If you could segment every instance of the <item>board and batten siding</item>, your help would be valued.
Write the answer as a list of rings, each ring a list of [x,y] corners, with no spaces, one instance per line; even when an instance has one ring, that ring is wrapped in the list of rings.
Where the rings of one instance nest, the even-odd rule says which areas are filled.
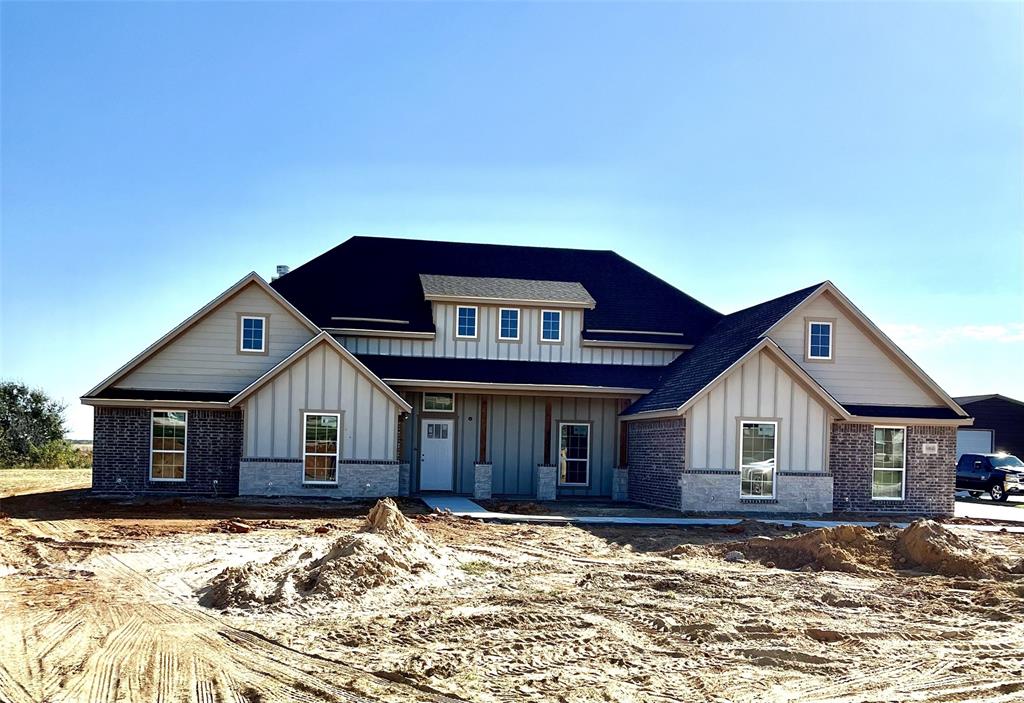
[[[618,414],[622,406],[622,400],[605,398],[546,397],[542,396],[457,394],[455,413],[423,413],[421,392],[403,394],[414,409],[407,422],[411,440],[405,443],[405,455],[401,461],[411,463],[415,479],[419,470],[419,448],[422,421],[455,418],[455,491],[462,493],[473,493],[474,465],[479,460],[481,400],[486,397],[488,402],[487,427],[487,459],[492,465],[492,490],[495,495],[526,496],[535,494],[536,466],[544,462],[544,432],[549,431],[551,438],[551,461],[557,464],[559,441],[559,422],[588,422],[591,426],[590,485],[585,487],[558,487],[560,496],[611,496],[613,470],[618,456]],[[545,406],[549,400],[552,404],[551,428],[544,428]]]
[[[778,421],[777,468],[781,471],[818,473],[827,471],[828,436],[832,411],[809,393],[763,350],[735,369],[686,412],[688,470],[723,470],[738,471],[739,419],[761,419]]]
[[[880,405],[943,406],[942,402],[932,394],[926,391],[902,368],[898,365],[826,295],[822,295],[798,310],[770,334],[771,338],[834,397],[841,403]],[[834,320],[833,361],[806,361],[806,318]]]
[[[313,333],[298,319],[257,285],[252,283],[221,304],[155,354],[114,384],[118,388],[181,390],[241,391],[312,338]],[[268,354],[239,353],[239,316],[242,312],[267,316]]]
[[[408,339],[362,336],[337,336],[338,340],[354,354],[368,354],[509,360],[639,365],[667,365],[679,355],[680,351],[669,349],[643,349],[583,346],[581,340],[584,311],[577,309],[562,309],[562,343],[543,343],[539,341],[541,310],[559,308],[520,307],[520,341],[503,341],[498,339],[498,324],[499,306],[478,305],[478,338],[473,340],[455,339],[456,303],[434,303],[434,316],[436,332],[434,339]]]
[[[398,417],[400,409],[396,403],[370,380],[368,376],[326,344],[320,344],[292,363],[278,375],[244,401],[244,458],[302,458],[303,411],[319,411],[342,413],[340,458],[347,460],[395,460]]]

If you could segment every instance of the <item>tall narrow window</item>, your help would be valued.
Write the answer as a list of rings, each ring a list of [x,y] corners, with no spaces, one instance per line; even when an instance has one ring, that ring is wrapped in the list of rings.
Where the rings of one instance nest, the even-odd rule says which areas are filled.
[[[824,321],[810,321],[808,324],[808,351],[807,355],[808,359],[817,360],[832,360],[832,323]]]
[[[774,479],[776,468],[777,422],[743,421],[741,425],[741,497],[762,498],[773,498],[775,494],[774,489]]]
[[[245,352],[262,353],[266,351],[265,336],[266,318],[261,316],[246,316],[242,315],[240,319],[240,351]]]
[[[304,465],[303,482],[317,484],[335,484],[337,480],[337,467],[339,447],[340,414],[306,413],[304,417],[304,440],[303,457]]]
[[[150,479],[154,481],[184,481],[186,468],[187,411],[161,411],[153,410],[151,417],[151,456]]]
[[[585,486],[589,484],[590,425],[582,423],[559,423],[560,444],[559,461],[559,484],[566,486]]]
[[[902,500],[905,495],[905,463],[906,457],[905,436],[906,430],[902,427],[880,427],[874,427],[874,441],[872,483],[872,498],[876,500]]]
[[[549,342],[561,342],[561,311],[543,310],[541,320],[541,340]]]
[[[477,308],[473,306],[457,306],[457,325],[456,336],[459,338],[476,338],[477,334]]]
[[[509,341],[515,341],[519,339],[519,319],[520,313],[519,309],[501,308],[499,311],[499,339]]]

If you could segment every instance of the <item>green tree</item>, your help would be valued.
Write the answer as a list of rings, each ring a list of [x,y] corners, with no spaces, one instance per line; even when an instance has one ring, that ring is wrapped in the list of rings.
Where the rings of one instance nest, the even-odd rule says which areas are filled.
[[[5,381],[0,383],[0,465],[5,466],[32,464],[42,461],[50,461],[66,455],[63,445],[71,446],[64,440],[64,404],[51,398],[42,389],[32,389],[22,383]]]

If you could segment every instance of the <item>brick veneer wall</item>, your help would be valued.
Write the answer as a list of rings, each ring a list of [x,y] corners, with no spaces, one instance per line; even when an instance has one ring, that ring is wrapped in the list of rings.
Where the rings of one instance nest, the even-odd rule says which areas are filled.
[[[833,506],[835,511],[884,512],[930,515],[940,517],[953,515],[954,504],[956,448],[956,427],[908,425],[907,434],[905,485],[905,500],[872,500],[871,493],[873,455],[873,426],[868,424],[833,423],[829,454],[831,472],[834,478],[834,493]],[[938,453],[933,455],[922,454],[922,446],[925,442],[938,444]]]
[[[93,491],[101,493],[171,493],[237,495],[242,441],[242,412],[235,410],[189,410],[187,423],[186,478],[185,482],[155,482],[149,480],[151,421],[151,408],[97,407],[94,414]]]
[[[630,500],[651,505],[675,509],[681,509],[681,482],[685,461],[685,420],[681,418],[628,422],[628,488]]]

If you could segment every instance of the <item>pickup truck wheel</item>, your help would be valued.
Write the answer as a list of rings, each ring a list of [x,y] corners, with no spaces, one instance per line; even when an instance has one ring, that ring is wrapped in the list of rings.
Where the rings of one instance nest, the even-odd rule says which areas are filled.
[[[968,491],[969,496],[972,498],[978,498],[983,493],[980,491]]]
[[[989,493],[993,501],[1007,501],[1008,495],[1004,490],[1002,484],[998,483],[991,485]]]

